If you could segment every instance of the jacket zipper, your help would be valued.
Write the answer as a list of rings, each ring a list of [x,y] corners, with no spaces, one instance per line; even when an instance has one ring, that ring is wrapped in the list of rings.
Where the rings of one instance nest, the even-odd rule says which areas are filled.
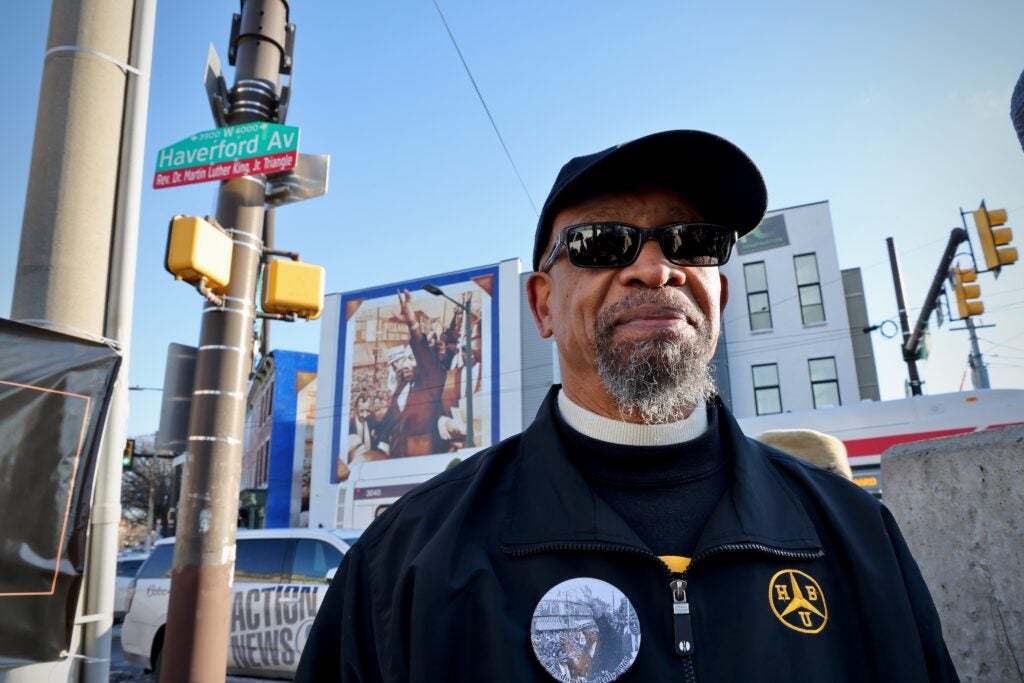
[[[547,551],[600,551],[623,552],[647,557],[657,562],[670,576],[669,586],[672,598],[674,633],[674,650],[682,659],[683,678],[686,683],[697,683],[693,657],[695,650],[691,618],[691,611],[686,592],[689,583],[686,578],[697,562],[724,552],[735,552],[751,550],[791,559],[818,559],[824,556],[824,551],[820,549],[814,552],[801,552],[781,550],[757,543],[739,543],[716,546],[694,557],[684,572],[676,574],[669,572],[660,558],[646,550],[623,544],[555,542],[535,545],[527,549],[504,549],[513,556],[524,556]]]
[[[821,549],[815,552],[802,552],[786,551],[755,543],[740,543],[717,546],[695,556],[687,567],[682,573],[673,575],[670,585],[673,603],[673,613],[676,654],[682,657],[683,676],[685,683],[696,683],[694,656],[695,651],[691,619],[691,611],[686,592],[688,585],[686,577],[698,561],[702,561],[711,556],[725,552],[734,552],[751,550],[792,559],[817,559],[825,555]]]
[[[673,601],[674,645],[676,654],[682,657],[681,664],[685,683],[695,683],[696,677],[693,659],[694,650],[690,608],[686,595],[687,581],[681,578],[674,578],[669,582]]]

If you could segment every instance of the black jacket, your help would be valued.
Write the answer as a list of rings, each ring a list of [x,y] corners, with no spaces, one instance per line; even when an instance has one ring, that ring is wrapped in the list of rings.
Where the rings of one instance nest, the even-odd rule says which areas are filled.
[[[302,655],[296,681],[553,681],[534,655],[530,637],[531,617],[540,599],[556,584],[575,577],[595,577],[618,587],[635,606],[642,636],[636,660],[620,681],[957,681],[927,589],[890,512],[868,494],[844,479],[746,438],[724,407],[718,406],[723,447],[733,462],[734,484],[712,513],[686,575],[692,645],[689,654],[676,654],[677,635],[669,573],[611,508],[593,494],[564,451],[555,429],[555,386],[531,427],[408,493],[373,524],[346,555],[320,609]],[[795,596],[811,602],[813,610],[790,604]]]

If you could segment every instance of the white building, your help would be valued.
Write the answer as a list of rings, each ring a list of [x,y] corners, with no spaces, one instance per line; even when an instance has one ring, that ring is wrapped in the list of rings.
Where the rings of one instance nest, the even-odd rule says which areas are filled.
[[[732,259],[721,269],[729,281],[729,303],[723,315],[723,336],[717,356],[719,386],[737,418],[854,404],[864,399],[878,400],[878,383],[870,340],[863,331],[867,318],[859,269],[840,270],[828,201],[771,211],[759,227],[737,243]]]

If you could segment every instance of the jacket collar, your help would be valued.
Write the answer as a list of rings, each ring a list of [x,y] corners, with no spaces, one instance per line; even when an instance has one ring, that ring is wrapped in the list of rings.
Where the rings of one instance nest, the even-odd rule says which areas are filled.
[[[536,417],[520,439],[508,511],[501,540],[504,550],[515,553],[534,552],[561,546],[577,547],[581,544],[601,544],[628,547],[642,552],[649,551],[635,533],[607,503],[594,494],[565,451],[556,426],[556,400],[560,385],[553,385]],[[808,515],[757,444],[745,436],[727,409],[716,399],[723,447],[731,450],[734,484],[718,503],[699,540],[696,555],[724,545],[752,543],[783,551],[819,552],[821,544]]]

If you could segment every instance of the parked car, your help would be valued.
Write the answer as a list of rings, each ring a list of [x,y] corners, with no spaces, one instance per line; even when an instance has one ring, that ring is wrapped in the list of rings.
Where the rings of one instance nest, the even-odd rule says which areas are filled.
[[[116,567],[114,613],[115,622],[123,620],[127,609],[127,598],[130,586],[135,577],[138,570],[149,555],[149,551],[141,552],[129,552],[121,553],[117,558]]]
[[[359,536],[362,530],[338,529],[266,529],[251,531],[238,531],[232,598],[227,666],[227,674],[291,679],[317,610],[344,554]],[[139,570],[130,595],[121,635],[121,641],[126,660],[150,670],[159,670],[168,610],[174,538],[159,540],[149,557]]]

